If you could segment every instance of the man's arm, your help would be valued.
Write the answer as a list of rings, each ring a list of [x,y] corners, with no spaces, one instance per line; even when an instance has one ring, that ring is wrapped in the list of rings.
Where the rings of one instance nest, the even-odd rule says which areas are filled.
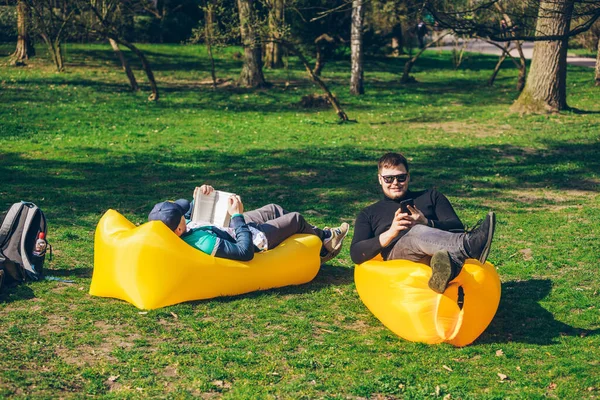
[[[432,221],[433,227],[446,231],[455,230],[464,230],[464,225],[456,213],[449,200],[441,193],[436,190],[432,190],[432,201],[435,206],[435,213],[438,219]]]
[[[350,249],[351,260],[356,264],[359,264],[371,259],[381,252],[382,248],[379,241],[379,238],[375,236],[370,223],[364,211],[358,215],[358,216],[355,222],[354,230],[354,234]]]
[[[246,223],[242,214],[234,214],[231,219],[231,224],[235,231],[236,232],[235,243],[227,240],[220,240],[215,256],[218,257],[241,261],[249,261],[253,259],[254,255],[254,246],[252,240],[252,235]]]

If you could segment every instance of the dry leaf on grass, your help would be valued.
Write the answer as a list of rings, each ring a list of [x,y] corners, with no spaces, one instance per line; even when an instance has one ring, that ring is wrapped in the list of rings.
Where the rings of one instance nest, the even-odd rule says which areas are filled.
[[[504,350],[500,349],[498,350],[497,350],[495,354],[499,357],[504,355],[503,351]]]
[[[176,319],[178,319],[178,315],[176,313],[172,312],[169,313]]]
[[[557,388],[557,384],[555,383],[551,383],[548,387],[549,390],[555,390]]]
[[[452,368],[449,367],[445,365],[443,365],[443,368],[451,372],[453,371]]]
[[[504,374],[501,373],[497,373],[497,374],[500,379],[500,381],[506,381],[510,380],[508,376]]]

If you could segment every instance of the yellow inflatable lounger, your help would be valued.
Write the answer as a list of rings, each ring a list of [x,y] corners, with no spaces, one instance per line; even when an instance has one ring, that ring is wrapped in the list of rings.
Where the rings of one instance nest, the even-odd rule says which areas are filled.
[[[89,294],[96,296],[118,298],[129,302],[141,309],[154,309],[183,302],[245,293],[290,285],[306,284],[315,277],[320,267],[321,240],[313,235],[294,235],[272,250],[256,254],[252,261],[242,262],[210,256],[190,246],[159,221],[152,221],[137,227],[115,210],[108,210],[99,221],[95,234],[94,253],[94,270]]]
[[[439,294],[428,288],[428,281],[431,276],[431,269],[427,265],[405,260],[382,261],[373,259],[355,267],[355,282],[360,298],[370,311],[388,328],[400,337],[410,341],[433,344],[446,342],[456,346],[466,346],[479,337],[491,322],[499,305],[501,290],[500,280],[493,265],[487,262],[483,265],[472,259],[467,260],[459,276],[454,279],[443,294]],[[462,310],[459,304],[459,287],[464,292]]]

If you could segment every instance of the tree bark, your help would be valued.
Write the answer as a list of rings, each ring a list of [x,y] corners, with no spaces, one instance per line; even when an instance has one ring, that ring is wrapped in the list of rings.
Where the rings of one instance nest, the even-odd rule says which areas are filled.
[[[130,67],[130,66],[120,49],[117,42],[109,37],[109,42],[114,51],[119,58],[121,62],[123,69],[127,76],[131,87],[132,91],[139,91],[139,87],[134,74]]]
[[[558,40],[556,41],[536,41],[534,45],[533,56],[531,67],[525,88],[513,106],[511,110],[523,113],[553,112],[568,109],[566,98],[567,52],[568,40]],[[574,0],[545,0],[540,3],[536,31],[538,35],[566,35],[569,31],[574,4]]]
[[[282,45],[284,45],[291,53],[296,54],[305,67],[306,71],[314,82],[318,84],[325,93],[328,99],[332,105],[341,121],[339,122],[346,122],[350,120],[347,115],[341,107],[336,97],[331,93],[326,85],[314,72],[311,68],[306,58],[292,43],[286,42],[282,40]]]
[[[598,45],[597,56],[595,70],[595,82],[596,86],[600,86],[600,37],[599,35]]]
[[[526,60],[522,48],[522,42],[516,39],[514,42],[520,57],[520,63],[518,66],[519,70],[519,74],[516,87],[519,92],[522,92],[525,86],[527,69],[526,66]],[[510,27],[515,27],[511,18],[506,12],[501,2],[496,2],[495,5],[498,10],[502,13],[505,21]],[[514,34],[514,30],[511,30],[511,34]]]
[[[332,37],[325,33],[316,38],[314,42],[316,46],[316,57],[315,66],[313,72],[315,75],[320,76],[326,62],[326,54],[330,53],[331,48],[335,45],[335,41]]]
[[[488,86],[493,86],[496,77],[500,69],[502,64],[506,58],[507,57],[510,46],[510,42],[506,42],[503,53],[501,55],[493,71],[493,72],[488,81]]]
[[[244,48],[244,62],[239,81],[240,86],[247,87],[263,87],[267,85],[262,70],[262,52],[255,26],[254,27],[255,20],[254,15],[253,0],[237,0],[239,13],[242,44]]]
[[[269,14],[268,19],[270,35],[274,40],[268,42],[265,46],[265,65],[269,68],[274,69],[278,69],[284,66],[282,54],[282,47],[279,39],[281,39],[281,28],[283,24],[284,14],[284,0],[272,0],[268,2],[269,6]]]
[[[414,57],[410,58],[405,64],[403,74],[401,78],[400,83],[407,83],[411,82],[410,72],[413,66],[416,62],[420,55],[428,48],[432,46],[441,41],[444,37],[448,35],[447,31],[446,33],[441,34],[434,40],[425,45]]]
[[[149,101],[157,101],[159,98],[159,94],[155,79],[152,70],[148,61],[144,54],[134,45],[124,39],[109,35],[108,37],[118,43],[123,45],[128,48],[136,54],[140,60],[143,68],[146,74],[151,87],[152,94],[148,98]]]
[[[41,33],[40,35],[46,44],[51,57],[54,64],[56,68],[57,72],[62,72],[64,69],[64,57],[60,43],[60,38],[58,37],[53,41],[46,33]]]
[[[519,73],[517,81],[517,87],[516,87],[519,92],[522,92],[525,86],[526,82],[527,72],[526,59],[523,52],[521,42],[519,41],[515,41],[516,46],[520,57]]]
[[[404,54],[404,43],[402,31],[402,26],[400,22],[393,27],[391,34],[392,34],[391,39],[392,56],[397,57]]]
[[[35,51],[29,32],[31,12],[27,4],[24,0],[19,0],[17,4],[17,28],[18,36],[16,49],[11,57],[13,65],[24,65],[27,60],[35,55]]]
[[[363,59],[363,23],[365,8],[362,0],[353,0],[351,33],[351,72],[350,93],[356,95],[364,94],[364,87],[363,82],[364,78]]]
[[[216,88],[217,84],[216,72],[214,59],[212,50],[212,46],[214,35],[214,21],[215,17],[214,6],[210,0],[205,0],[205,39],[207,50],[211,63],[211,76],[213,84],[213,88]]]
[[[505,47],[501,47],[498,43],[484,38],[479,38],[501,49],[502,50],[502,54],[488,82],[488,85],[493,85],[494,81],[503,61],[508,57],[512,60],[515,65],[519,70],[519,74],[517,82],[517,89],[520,93],[523,89],[525,84],[526,74],[526,62],[522,47],[519,41],[514,42],[519,54],[520,58],[520,62],[517,62],[514,58],[510,53],[510,46],[511,42],[506,42]]]

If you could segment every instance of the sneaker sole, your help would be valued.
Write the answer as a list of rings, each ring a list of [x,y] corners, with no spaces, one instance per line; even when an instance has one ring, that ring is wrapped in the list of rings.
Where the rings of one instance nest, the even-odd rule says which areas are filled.
[[[437,293],[444,293],[451,279],[452,273],[452,266],[450,258],[447,252],[443,251],[439,251],[433,255],[430,263],[432,270],[432,275],[428,283],[429,288],[430,288]]]
[[[488,232],[488,239],[481,254],[479,258],[479,263],[484,264],[485,263],[488,257],[490,251],[494,233],[495,231],[495,226],[496,222],[495,213],[491,212],[487,214],[491,216],[491,221],[490,226]]]
[[[321,258],[321,265],[323,265],[337,256],[341,251],[341,245],[339,248],[333,251],[322,257]]]

